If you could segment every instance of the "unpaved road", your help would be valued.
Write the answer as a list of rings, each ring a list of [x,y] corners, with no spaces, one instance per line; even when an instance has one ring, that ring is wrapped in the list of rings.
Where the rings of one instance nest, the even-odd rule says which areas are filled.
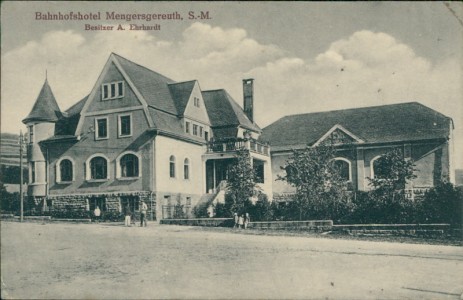
[[[463,247],[408,244],[286,236],[251,235],[229,229],[205,230],[198,228],[150,224],[147,228],[134,227],[130,228],[112,224],[53,224],[1,222],[1,299],[104,299],[163,299],[170,298],[231,299],[293,299],[297,298],[308,299],[399,299],[459,299],[463,291]]]

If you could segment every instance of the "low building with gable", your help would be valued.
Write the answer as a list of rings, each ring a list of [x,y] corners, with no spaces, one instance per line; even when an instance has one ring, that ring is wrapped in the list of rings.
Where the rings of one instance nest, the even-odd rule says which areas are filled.
[[[406,187],[410,197],[420,195],[427,189],[444,180],[454,183],[453,148],[453,123],[452,119],[428,107],[416,102],[406,103],[294,115],[286,116],[264,128],[260,139],[271,144],[272,171],[274,199],[287,199],[295,190],[283,181],[276,181],[278,175],[285,175],[281,168],[294,150],[298,150],[323,144],[335,146],[337,151],[336,163],[341,170],[341,174],[348,183],[351,190],[364,191],[371,189],[368,179],[375,177],[375,161],[382,155],[394,148],[399,147],[402,151],[405,159],[413,159],[417,177]]]

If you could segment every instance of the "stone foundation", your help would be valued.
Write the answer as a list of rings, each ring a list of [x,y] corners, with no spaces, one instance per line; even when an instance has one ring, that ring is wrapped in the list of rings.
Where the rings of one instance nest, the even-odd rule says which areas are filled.
[[[85,212],[90,210],[90,199],[96,198],[104,200],[106,206],[101,210],[114,213],[123,213],[123,209],[121,203],[122,197],[136,197],[137,204],[136,207],[139,207],[138,203],[143,200],[148,205],[148,218],[153,219],[156,214],[156,195],[148,191],[139,191],[141,192],[119,193],[90,194],[58,195],[51,195],[45,198],[43,197],[32,197],[31,202],[35,205],[36,209],[46,211],[62,211]],[[138,213],[139,209],[136,209],[134,213]],[[44,206],[44,199],[46,204]]]

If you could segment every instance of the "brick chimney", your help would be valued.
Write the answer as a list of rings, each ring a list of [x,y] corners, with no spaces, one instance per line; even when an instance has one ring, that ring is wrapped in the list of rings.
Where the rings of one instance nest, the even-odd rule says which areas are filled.
[[[244,101],[243,105],[244,111],[246,115],[251,122],[254,122],[253,115],[253,80],[255,79],[243,79],[243,93]]]

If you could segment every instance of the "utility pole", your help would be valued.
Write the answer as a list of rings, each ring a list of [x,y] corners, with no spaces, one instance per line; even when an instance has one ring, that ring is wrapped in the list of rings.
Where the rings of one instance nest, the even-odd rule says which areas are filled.
[[[23,188],[23,153],[24,137],[21,129],[20,133],[19,142],[20,150],[19,148],[20,160],[19,166],[20,168],[20,222],[23,222],[24,201]]]

